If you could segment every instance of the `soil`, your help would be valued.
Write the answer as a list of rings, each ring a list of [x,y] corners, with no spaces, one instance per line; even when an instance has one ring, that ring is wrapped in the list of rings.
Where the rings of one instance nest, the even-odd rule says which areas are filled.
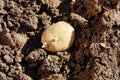
[[[120,80],[120,0],[0,0],[0,80]],[[74,27],[75,31],[75,39],[74,43],[70,49],[62,52],[53,53],[41,48],[42,44],[41,43],[41,35],[44,30],[52,24],[59,21],[66,21]]]

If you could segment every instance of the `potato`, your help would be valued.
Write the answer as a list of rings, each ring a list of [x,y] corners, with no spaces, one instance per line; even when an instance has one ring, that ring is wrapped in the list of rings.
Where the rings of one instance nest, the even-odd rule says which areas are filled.
[[[51,52],[55,52],[64,51],[70,48],[72,45],[74,41],[75,37],[75,31],[73,27],[68,23],[64,21],[60,21],[50,26],[44,31],[43,32],[41,37],[41,41],[43,45],[42,48],[44,48],[49,51]]]

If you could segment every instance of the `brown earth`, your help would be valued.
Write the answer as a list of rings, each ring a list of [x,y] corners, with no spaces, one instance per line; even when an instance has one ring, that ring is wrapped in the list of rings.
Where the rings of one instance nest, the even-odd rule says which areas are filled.
[[[0,0],[0,80],[120,80],[120,0]],[[54,23],[59,21],[65,21],[69,23],[74,27],[76,35],[75,36],[75,40],[73,46],[68,50],[63,52],[59,52],[53,53],[41,48],[42,45],[40,40],[41,34],[45,28]]]

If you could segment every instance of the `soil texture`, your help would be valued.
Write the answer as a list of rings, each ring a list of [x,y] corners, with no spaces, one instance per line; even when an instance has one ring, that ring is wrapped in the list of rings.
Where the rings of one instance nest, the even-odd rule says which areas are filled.
[[[0,0],[0,80],[120,80],[120,0]],[[74,27],[75,31],[75,39],[74,43],[70,49],[62,52],[50,52],[42,48],[41,37],[42,32],[48,27],[54,23],[59,21],[66,21]]]

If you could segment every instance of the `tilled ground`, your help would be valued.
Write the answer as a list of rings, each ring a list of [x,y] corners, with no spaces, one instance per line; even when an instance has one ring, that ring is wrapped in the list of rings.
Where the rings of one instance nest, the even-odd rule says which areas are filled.
[[[0,80],[120,80],[120,0],[0,0]],[[69,23],[74,27],[75,31],[75,40],[73,46],[68,50],[60,52],[53,53],[41,48],[42,44],[41,43],[41,35],[44,30],[52,24],[59,21],[65,21]]]

